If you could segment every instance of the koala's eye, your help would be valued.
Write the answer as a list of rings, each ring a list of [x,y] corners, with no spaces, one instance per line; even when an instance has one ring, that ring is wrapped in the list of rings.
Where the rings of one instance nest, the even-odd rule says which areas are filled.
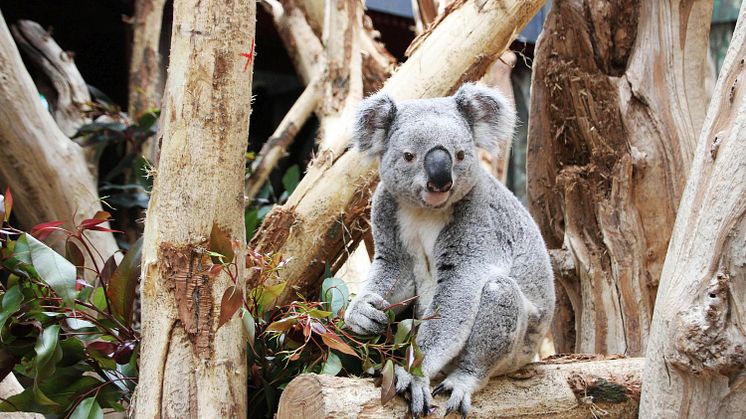
[[[457,160],[461,161],[465,158],[465,154],[463,150],[461,150],[457,152],[456,155]]]
[[[410,162],[414,159],[414,155],[413,154],[409,152],[405,152],[404,155],[404,159],[409,162]]]

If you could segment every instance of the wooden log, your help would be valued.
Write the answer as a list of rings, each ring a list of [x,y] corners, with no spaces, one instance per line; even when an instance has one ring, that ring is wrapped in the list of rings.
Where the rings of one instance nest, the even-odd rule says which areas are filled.
[[[4,19],[0,16],[0,118],[0,186],[11,188],[15,201],[13,214],[26,230],[39,223],[56,220],[63,221],[65,227],[71,228],[84,219],[93,217],[96,212],[102,209],[93,176],[88,169],[82,148],[69,139],[59,128],[50,114],[43,106],[31,78],[25,68]],[[93,245],[101,254],[104,260],[117,251],[118,247],[111,233],[93,232],[87,234]],[[56,240],[54,234],[49,244],[64,255],[65,240]],[[100,267],[104,261],[98,260]]]
[[[683,195],[662,273],[646,356],[641,411],[641,418],[742,418],[746,413],[746,334],[743,327],[746,320],[746,142],[743,137],[746,126],[746,43],[746,1],[741,6],[739,17],[710,105]]]
[[[560,249],[565,242],[575,261],[580,299],[573,302],[578,346],[572,352],[644,354],[661,268],[707,102],[705,84],[708,47],[707,37],[713,1],[673,1],[597,2],[589,0],[563,0],[554,3],[537,46],[533,77],[527,161],[528,205],[550,249]],[[565,289],[568,295],[576,291]]]
[[[327,132],[335,139],[326,143],[329,147],[313,161],[308,171],[286,204],[275,208],[268,215],[251,244],[259,252],[277,252],[292,259],[281,272],[277,281],[287,281],[288,285],[280,303],[293,299],[298,291],[311,294],[315,291],[326,264],[337,267],[347,254],[346,245],[357,242],[367,226],[363,219],[372,189],[377,182],[377,162],[369,161],[359,153],[346,151],[351,136],[346,129],[338,132]],[[421,39],[415,52],[386,83],[382,90],[397,100],[443,96],[453,93],[463,82],[479,79],[494,60],[505,50],[516,35],[543,4],[541,0],[525,1],[484,1],[469,0],[454,2],[425,38]],[[252,276],[248,283],[253,284],[258,280],[258,276]]]
[[[560,358],[554,361],[529,365],[512,376],[493,377],[485,388],[473,396],[469,417],[475,419],[486,418],[586,418],[590,417],[637,418],[638,403],[643,363],[643,358],[596,360],[576,360]],[[384,406],[380,403],[381,389],[375,386],[373,379],[335,377],[311,374],[296,378],[288,384],[279,401],[277,419],[302,418],[381,418],[406,417],[407,405],[403,398],[397,397]],[[448,395],[438,395],[433,404],[439,407],[434,416],[442,415]]]

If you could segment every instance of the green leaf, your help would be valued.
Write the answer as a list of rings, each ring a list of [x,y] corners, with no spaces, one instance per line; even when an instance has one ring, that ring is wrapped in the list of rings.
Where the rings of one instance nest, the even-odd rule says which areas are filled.
[[[67,305],[72,306],[76,295],[75,284],[76,286],[76,269],[74,265],[50,248],[29,234],[24,234],[17,238],[15,256],[24,261],[33,265],[36,271],[44,282],[48,284]]]
[[[72,413],[69,419],[103,419],[103,411],[97,402],[95,397],[89,397],[82,401]]]
[[[231,263],[235,256],[229,233],[222,229],[216,224],[214,222],[210,236],[209,250],[224,256],[225,261],[221,261],[213,255],[212,260],[214,264]]]
[[[142,237],[140,237],[131,247],[121,262],[112,275],[107,289],[112,311],[125,321],[125,325],[131,324],[136,288],[138,284],[141,271],[141,263]]]
[[[107,311],[107,303],[104,292],[104,289],[98,286],[93,293],[92,303],[98,310],[103,311]]]
[[[412,331],[413,323],[413,319],[405,319],[398,323],[396,332],[394,338],[394,344],[402,344],[408,341],[410,337],[410,332]]]
[[[245,213],[245,221],[246,239],[248,242],[252,238],[257,227],[259,226],[258,209],[254,208],[248,209]]]
[[[61,349],[58,345],[60,326],[55,324],[44,329],[42,333],[38,336],[34,349],[37,355],[33,360],[33,365],[35,377],[37,381],[42,378],[47,377],[54,374],[56,363],[62,359],[63,354]]]
[[[0,312],[0,330],[1,332],[7,320],[20,309],[21,302],[23,301],[23,295],[19,285],[14,286],[4,293],[2,300],[2,309]]]
[[[338,278],[328,278],[323,281],[321,289],[321,301],[325,303],[327,310],[331,311],[334,315],[338,315],[341,310],[347,307],[349,296],[349,291],[345,282]]]
[[[144,113],[140,117],[137,123],[138,128],[142,130],[146,130],[153,126],[158,119],[160,114],[160,110],[156,108],[151,108],[144,111]]]
[[[285,288],[287,282],[283,282],[270,286],[261,286],[256,288],[252,291],[252,295],[255,299],[258,304],[263,307],[268,307],[281,295]]]
[[[394,367],[393,363],[390,358],[386,362],[382,370],[381,397],[381,404],[384,405],[389,401],[393,399],[396,394],[395,382],[394,377]]]
[[[320,374],[326,375],[335,376],[341,371],[342,367],[341,359],[335,353],[330,351],[328,354],[327,359],[322,368]]]
[[[246,308],[242,307],[241,310],[241,317],[243,325],[247,333],[247,339],[252,349],[254,348],[255,334],[256,336],[255,329],[255,320],[251,314]]]
[[[283,176],[282,180],[282,184],[284,188],[288,195],[292,194],[292,193],[299,183],[300,179],[300,170],[297,164],[289,167]]]

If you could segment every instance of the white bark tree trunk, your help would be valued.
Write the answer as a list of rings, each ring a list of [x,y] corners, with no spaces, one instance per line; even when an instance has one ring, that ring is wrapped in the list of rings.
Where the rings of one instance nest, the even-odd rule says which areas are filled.
[[[221,298],[232,282],[224,272],[214,276],[204,273],[212,265],[206,251],[213,227],[223,230],[236,247],[237,278],[242,279],[244,270],[244,212],[243,177],[248,136],[253,62],[248,61],[255,33],[255,1],[175,0],[169,71],[162,114],[163,136],[159,165],[147,214],[143,245],[141,374],[136,396],[135,413],[140,418],[166,417],[193,418],[246,417],[246,341],[240,320],[235,318],[218,329]]]
[[[646,357],[645,380],[641,402],[641,418],[737,418],[746,416],[746,332],[744,328],[746,308],[746,143],[743,138],[746,127],[746,88],[742,85],[746,77],[746,4],[743,2],[736,28],[716,86],[694,157],[663,269]]]

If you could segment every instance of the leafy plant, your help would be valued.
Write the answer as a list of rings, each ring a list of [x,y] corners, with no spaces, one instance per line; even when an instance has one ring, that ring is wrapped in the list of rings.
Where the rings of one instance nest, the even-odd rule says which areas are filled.
[[[122,411],[129,400],[137,380],[137,355],[139,348],[139,333],[132,327],[132,311],[135,287],[139,277],[139,242],[132,247],[119,265],[113,256],[101,265],[95,261],[100,258],[88,239],[87,233],[114,231],[102,225],[111,218],[107,212],[101,211],[92,218],[83,221],[72,230],[66,229],[60,220],[34,226],[30,234],[12,227],[9,223],[13,196],[6,190],[0,232],[0,379],[13,371],[24,386],[25,391],[0,402],[0,411],[33,411],[53,416],[102,417],[102,407]],[[40,241],[54,234],[64,243],[65,258]]]
[[[359,336],[344,329],[343,315],[349,300],[349,292],[345,283],[338,278],[328,277],[323,282],[319,301],[312,302],[301,299],[279,307],[274,303],[285,290],[285,283],[279,281],[279,272],[287,262],[277,254],[261,254],[248,249],[246,259],[246,268],[260,271],[260,285],[241,297],[236,291],[240,287],[234,272],[235,259],[232,254],[228,257],[222,256],[212,244],[209,250],[222,262],[221,269],[230,275],[236,285],[227,289],[222,298],[220,317],[221,326],[237,313],[247,331],[249,378],[248,382],[250,417],[273,417],[281,392],[294,377],[309,372],[332,375],[381,374],[382,404],[395,396],[393,373],[395,364],[401,365],[414,374],[421,375],[420,367],[423,355],[414,340],[419,320],[408,319],[396,321],[394,311],[395,305],[386,309],[391,323],[384,336]],[[219,239],[211,238],[211,242],[225,242],[227,238]],[[213,230],[213,236],[222,232]],[[408,304],[409,300],[399,304]]]

